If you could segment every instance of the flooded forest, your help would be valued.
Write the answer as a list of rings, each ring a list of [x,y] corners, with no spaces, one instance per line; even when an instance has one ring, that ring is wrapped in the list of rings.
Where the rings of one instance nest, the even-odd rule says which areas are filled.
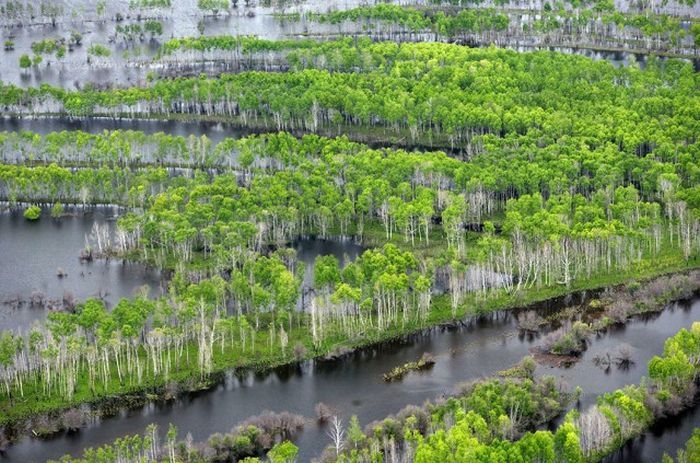
[[[700,4],[689,0],[0,0],[0,355],[0,463],[255,463],[463,463],[690,463],[700,459]]]

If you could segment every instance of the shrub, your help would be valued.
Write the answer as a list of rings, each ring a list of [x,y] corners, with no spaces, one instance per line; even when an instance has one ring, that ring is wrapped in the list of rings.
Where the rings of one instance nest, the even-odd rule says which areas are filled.
[[[54,218],[58,218],[62,216],[64,211],[64,205],[60,203],[56,203],[52,206],[51,211],[51,217]]]
[[[39,206],[35,205],[31,205],[26,209],[25,210],[23,214],[26,219],[31,221],[35,221],[39,219],[41,214],[41,209]]]

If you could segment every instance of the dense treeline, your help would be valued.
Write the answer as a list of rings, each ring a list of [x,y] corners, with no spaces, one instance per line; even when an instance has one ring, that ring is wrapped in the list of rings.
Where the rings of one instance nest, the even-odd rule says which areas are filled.
[[[147,87],[70,91],[46,86],[28,89],[0,85],[0,104],[5,112],[24,115],[63,114],[79,117],[212,117],[263,130],[372,134],[376,139],[452,147],[452,154],[369,148],[345,138],[275,134],[213,143],[206,137],[183,137],[127,131],[0,134],[0,197],[14,207],[20,203],[115,203],[131,206],[112,236],[97,229],[86,253],[143,260],[174,271],[166,297],[122,300],[111,311],[99,300],[88,300],[67,311],[57,311],[25,333],[5,332],[0,335],[0,424],[135,389],[169,396],[208,385],[214,373],[243,364],[263,365],[297,360],[415,329],[468,312],[464,302],[575,284],[628,271],[687,265],[700,251],[700,110],[699,77],[688,63],[650,59],[645,70],[549,53],[525,53],[437,44],[373,43],[369,40],[270,42],[249,38],[174,39],[163,46],[161,60],[234,59],[242,69],[285,70],[289,73],[248,72],[209,78],[154,79]],[[695,393],[700,326],[669,341],[664,356],[650,362],[651,387],[628,388],[602,399],[596,408],[570,418],[556,433],[523,434],[561,411],[563,395],[551,381],[534,382],[531,377],[476,384],[466,395],[373,427],[372,437],[363,436],[354,422],[351,441],[336,443],[335,458],[343,462],[414,457],[417,461],[441,461],[447,453],[489,460],[502,453],[547,461],[597,458],[643,430],[654,418],[681,408]],[[153,435],[105,449],[100,459],[230,459],[261,454],[290,435],[264,434],[262,425],[252,425],[214,439],[200,455],[186,444],[177,448],[170,432],[163,448]],[[413,31],[428,30],[446,36],[507,29],[509,18],[486,9],[446,15],[384,6],[311,17],[315,20],[388,20]],[[312,282],[303,283],[304,270],[288,243],[303,234],[356,236],[386,245],[365,252],[352,263],[324,255],[315,261]],[[606,30],[631,26],[659,42],[675,20],[612,15],[604,21]],[[558,29],[561,12],[545,13],[533,27],[543,31]],[[568,27],[583,35],[598,16],[579,15]],[[59,42],[44,41],[34,46],[36,53],[58,51]],[[133,1],[134,8],[168,7],[169,1]],[[25,210],[26,219],[39,220],[42,209],[32,205]],[[223,2],[200,2],[200,9],[216,11]],[[295,453],[283,443],[276,450],[282,456]],[[119,29],[125,38],[138,28]],[[293,428],[295,417],[283,418]]]
[[[389,4],[380,4],[369,7],[363,7],[326,13],[307,13],[304,18],[316,22],[327,22],[331,24],[339,24],[346,21],[356,22],[377,20],[402,26],[412,31],[434,31],[445,37],[453,37],[463,33],[489,31],[504,31],[508,26],[509,20],[508,16],[493,9],[463,9],[453,16],[448,16],[441,12],[436,14],[426,11]]]
[[[6,111],[20,114],[59,113],[81,116],[97,114],[134,116],[175,115],[233,117],[243,125],[263,126],[278,130],[338,130],[353,127],[386,131],[406,136],[415,141],[430,142],[432,136],[439,136],[459,144],[477,134],[543,133],[556,140],[566,137],[583,136],[603,141],[617,141],[622,134],[636,133],[645,136],[640,142],[653,146],[660,137],[685,145],[693,143],[697,125],[697,76],[689,64],[676,61],[659,62],[651,59],[644,71],[631,67],[616,69],[608,63],[546,52],[522,53],[493,49],[471,49],[447,44],[357,44],[355,54],[348,57],[365,73],[328,72],[324,69],[309,69],[281,74],[252,72],[224,76],[215,80],[195,78],[158,81],[149,87],[112,90],[71,92],[46,86],[27,90],[5,85],[0,92]],[[670,127],[681,127],[680,131],[669,131],[659,125],[662,116]],[[359,61],[360,56],[373,57],[365,67]]]
[[[513,6],[523,8],[531,8],[548,9],[547,4],[551,8],[552,4],[545,0],[478,0],[417,0],[416,3],[421,4],[436,5],[471,6],[475,7],[492,4],[499,6]],[[616,6],[614,3],[604,0],[565,0],[562,2],[557,2],[557,6],[565,8],[567,10],[579,10],[592,9],[599,11],[613,10]],[[693,7],[696,3],[696,0],[676,0],[671,2],[665,2],[661,4],[656,4],[649,2],[641,2],[625,4],[630,10],[639,11],[645,11],[649,13],[667,9],[672,11],[674,6],[681,6],[685,5]]]
[[[654,172],[666,163],[624,168],[650,183],[650,190],[638,189],[623,172],[619,184],[611,183],[609,166],[594,169],[603,176],[595,189],[596,178],[584,178],[576,168],[563,177],[565,157],[553,158],[550,167],[543,161],[539,175],[530,153],[522,157],[523,172],[512,169],[517,160],[482,154],[467,164],[438,153],[410,153],[393,150],[371,150],[343,139],[330,140],[308,135],[300,140],[282,134],[244,139],[238,142],[239,168],[247,173],[241,186],[239,176],[220,175],[211,182],[201,177],[178,189],[167,190],[154,198],[148,210],[136,219],[141,231],[137,243],[142,252],[176,255],[179,262],[188,262],[195,256],[192,249],[207,249],[216,268],[225,269],[233,242],[240,249],[260,249],[266,243],[285,243],[302,234],[317,233],[327,237],[329,230],[362,235],[365,224],[381,223],[387,240],[398,234],[408,243],[429,245],[435,222],[439,223],[448,248],[458,260],[466,259],[486,273],[516,274],[518,287],[547,286],[557,282],[568,285],[574,280],[629,267],[632,262],[678,248],[686,259],[697,253],[697,211],[694,204],[695,187],[683,187],[682,174],[668,172],[653,179]],[[487,221],[500,214],[504,235],[498,235],[488,222],[478,240],[468,247],[465,242],[466,224]],[[448,259],[448,266],[455,282],[464,280],[467,269]],[[189,229],[194,231],[180,242],[163,235]],[[457,300],[463,292],[457,283],[449,285]],[[237,238],[227,244],[227,230],[239,230]],[[503,190],[490,183],[488,178],[503,182]],[[617,156],[614,162],[626,162],[625,156]],[[636,164],[640,158],[630,155],[629,160]],[[223,258],[216,260],[217,249],[221,249]],[[585,160],[580,158],[572,163],[582,166]],[[485,290],[485,279],[475,287]],[[240,230],[250,230],[245,237]],[[172,224],[159,228],[155,224]]]
[[[678,17],[667,14],[652,14],[647,10],[643,14],[625,13],[615,10],[612,2],[602,1],[590,8],[582,8],[581,3],[571,11],[558,1],[554,8],[546,2],[542,9],[529,4],[525,9],[514,9],[489,3],[486,7],[473,9],[469,8],[402,6],[391,4],[381,4],[325,13],[294,13],[279,16],[282,22],[298,22],[309,36],[327,39],[340,36],[369,37],[375,40],[386,40],[398,42],[445,41],[480,46],[495,45],[501,47],[545,49],[552,47],[641,53],[692,57],[697,56],[697,46],[700,42],[700,23],[692,20],[689,26]],[[319,28],[318,23],[334,24],[330,30],[314,31]]]
[[[303,269],[290,250],[280,250],[272,254],[254,257],[230,256],[239,264],[233,266],[230,279],[214,276],[196,283],[188,283],[187,274],[177,273],[171,282],[168,297],[154,301],[141,297],[131,300],[121,300],[110,312],[100,300],[89,300],[77,306],[73,312],[51,312],[45,325],[34,325],[26,335],[5,331],[0,338],[0,380],[2,387],[0,407],[6,420],[62,404],[95,399],[118,391],[139,390],[145,387],[160,388],[172,381],[177,392],[178,381],[186,380],[195,385],[208,380],[211,373],[243,363],[263,363],[277,359],[303,358],[307,352],[324,353],[334,343],[362,334],[364,339],[377,338],[388,330],[415,324],[426,317],[430,304],[430,281],[412,254],[387,245],[379,250],[369,250],[341,271],[338,261],[330,257],[319,258],[314,268],[314,285],[317,292],[308,314],[296,311]]]
[[[124,301],[111,313],[94,300],[78,308],[76,313],[52,313],[48,326],[34,328],[27,339],[7,333],[3,376],[6,396],[22,396],[26,387],[43,398],[91,397],[119,388],[167,382],[173,375],[198,373],[202,377],[242,356],[260,354],[261,339],[269,355],[290,356],[310,348],[320,352],[333,340],[377,337],[388,330],[424,325],[430,318],[434,281],[449,290],[453,318],[470,290],[485,294],[494,286],[504,286],[509,291],[582,281],[654,262],[675,251],[672,260],[697,254],[697,212],[682,199],[696,188],[686,186],[687,166],[628,155],[609,158],[623,167],[618,186],[611,179],[607,162],[596,168],[588,151],[580,162],[597,174],[581,183],[580,171],[571,170],[569,176],[553,177],[553,172],[565,173],[566,158],[541,157],[542,181],[530,186],[534,174],[512,176],[514,162],[489,154],[490,137],[484,137],[484,151],[467,164],[440,153],[410,153],[399,150],[373,150],[350,141],[309,136],[299,139],[283,133],[222,142],[237,152],[236,173],[207,174],[196,169],[193,178],[168,179],[164,169],[149,169],[139,175],[126,168],[76,169],[3,165],[3,185],[24,198],[50,196],[54,202],[95,185],[110,198],[124,196],[144,208],[120,219],[118,232],[112,241],[104,236],[95,245],[98,251],[128,255],[177,269],[167,301]],[[319,257],[314,267],[313,292],[302,313],[294,311],[302,291],[301,268],[290,249],[269,253],[268,244],[283,245],[299,235],[315,232],[328,236],[333,231],[358,234],[378,223],[388,241],[398,234],[406,246],[419,248],[444,239],[447,248],[432,259],[388,245],[380,250],[371,250],[343,268],[335,257]],[[466,227],[470,220],[484,223],[482,234],[467,242]],[[484,172],[498,177],[506,189],[494,191]],[[533,152],[526,148],[523,161],[537,166]],[[631,181],[636,176],[649,182],[638,190]],[[487,220],[501,216],[501,233]],[[115,138],[133,139],[133,134],[114,133]]]
[[[591,9],[568,11],[561,7],[554,11],[548,8],[523,17],[522,10],[511,11],[491,8],[447,10],[422,9],[391,4],[381,4],[325,13],[306,13],[302,18],[306,21],[345,25],[362,25],[363,33],[375,36],[380,31],[396,37],[402,32],[433,32],[438,40],[478,37],[486,41],[502,41],[507,37],[523,39],[529,35],[534,36],[546,33],[555,33],[550,37],[555,45],[575,38],[583,46],[588,46],[591,40],[597,40],[600,45],[628,44],[642,43],[636,47],[662,49],[672,44],[679,45],[686,35],[679,19],[669,15],[641,14],[624,14],[615,10],[611,2],[600,2]],[[298,15],[282,16],[285,21],[303,19]],[[489,32],[491,33],[473,36],[469,34]],[[694,28],[690,34],[697,34]]]
[[[13,23],[19,21],[37,17],[43,21],[55,24],[56,20],[64,14],[64,9],[63,5],[48,1],[42,1],[38,3],[28,2],[20,0],[9,0],[0,5],[0,20],[5,23]]]
[[[23,202],[50,204],[72,203],[85,205],[100,204],[116,204],[137,207],[143,206],[147,198],[162,191],[165,185],[178,182],[178,178],[173,178],[165,168],[149,168],[137,171],[122,167],[83,168],[79,169],[60,167],[54,162],[47,166],[29,167],[18,165],[0,164],[0,197],[14,206]]]
[[[386,43],[375,43],[360,34],[359,36],[320,41],[308,39],[270,41],[246,36],[218,36],[191,38],[175,38],[164,43],[154,61],[155,66],[164,66],[157,72],[167,75],[178,75],[183,72],[195,72],[208,70],[206,64],[212,62],[216,63],[216,72],[236,72],[256,70],[263,71],[283,71],[313,68],[347,72],[352,71],[368,71],[384,69],[393,65],[395,53],[400,50],[386,47]],[[700,26],[693,26],[693,30],[697,28],[700,34]],[[590,31],[583,34],[590,36]]]
[[[203,78],[156,82],[152,87],[102,91],[67,92],[49,87],[25,91],[5,86],[0,96],[12,111],[94,113],[228,115],[249,123],[308,129],[348,127],[425,138],[444,137],[461,146],[468,163],[445,154],[369,148],[342,138],[330,139],[311,134],[300,139],[284,133],[211,143],[209,139],[128,132],[0,135],[0,195],[12,203],[110,202],[131,205],[135,210],[121,219],[115,237],[100,236],[97,252],[144,260],[176,271],[166,299],[124,301],[110,313],[100,302],[88,301],[72,313],[52,313],[48,325],[35,327],[28,335],[3,334],[3,415],[9,419],[126,390],[161,387],[173,380],[197,378],[206,383],[211,373],[241,363],[283,361],[328,352],[333,345],[380,338],[465,313],[464,303],[471,291],[481,298],[573,285],[624,273],[683,266],[696,256],[700,246],[697,76],[686,63],[651,61],[645,71],[546,53],[519,54],[500,50],[473,50],[440,44],[403,45],[345,41],[337,45],[351,52],[339,61],[370,57],[364,72],[330,72],[313,68],[285,74],[245,73],[212,80]],[[345,265],[327,256],[315,262],[313,283],[303,288],[301,265],[286,244],[302,234],[370,236],[375,243],[394,242]],[[159,165],[186,166],[182,176]]]

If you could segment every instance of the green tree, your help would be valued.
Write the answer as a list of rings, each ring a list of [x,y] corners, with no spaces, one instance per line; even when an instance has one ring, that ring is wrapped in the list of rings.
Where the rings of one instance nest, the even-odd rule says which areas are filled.
[[[209,11],[212,15],[217,16],[221,10],[227,10],[229,5],[229,0],[198,0],[197,3],[198,8],[203,11]]]
[[[51,217],[54,218],[59,218],[63,215],[64,209],[64,207],[62,203],[56,203],[55,202],[51,209]]]
[[[294,463],[296,460],[299,451],[298,447],[289,441],[285,441],[276,445],[269,451],[267,455],[271,463]]]
[[[31,58],[26,54],[24,54],[20,56],[19,60],[19,64],[20,68],[26,71],[27,69],[31,67],[32,63],[32,62]]]

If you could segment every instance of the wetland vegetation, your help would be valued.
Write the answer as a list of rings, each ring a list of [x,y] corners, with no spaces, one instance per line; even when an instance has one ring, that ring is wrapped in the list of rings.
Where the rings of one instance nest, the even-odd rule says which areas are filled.
[[[673,301],[692,300],[699,287],[700,243],[700,78],[694,66],[700,30],[695,3],[529,2],[409,2],[320,6],[315,3],[199,1],[188,6],[146,0],[129,2],[1,3],[0,16],[10,79],[0,82],[0,107],[6,118],[34,118],[37,129],[0,132],[0,213],[34,228],[68,221],[68,213],[84,217],[104,206],[115,208],[114,224],[96,221],[73,258],[84,266],[114,262],[154,269],[163,276],[161,292],[144,286],[127,298],[79,297],[65,291],[60,303],[42,292],[50,285],[37,283],[29,294],[3,293],[5,310],[46,310],[31,323],[11,322],[0,336],[0,433],[4,440],[77,431],[125,406],[180,400],[190,392],[219,388],[231,373],[349,356],[351,352],[441,326],[454,328],[528,304],[594,288],[602,295],[553,318],[535,311],[518,313],[519,335],[537,340],[533,358],[548,365],[574,363],[607,330],[661,310]],[[649,360],[648,381],[604,393],[595,406],[566,412],[576,392],[539,373],[530,357],[507,375],[470,384],[454,397],[407,409],[362,432],[358,420],[323,406],[330,448],[315,456],[326,461],[492,461],[498,455],[509,461],[599,461],[664,419],[692,406],[696,397],[698,325],[670,337],[662,356]],[[296,441],[306,421],[302,415],[259,410],[228,434],[214,435],[201,444],[177,438],[177,422],[85,453],[84,461],[238,461],[252,457],[284,462],[313,457]],[[384,369],[376,378],[393,384],[414,379],[413,369],[431,375],[438,360],[426,350]],[[624,65],[538,48],[551,46],[644,53],[644,62]],[[152,120],[152,124],[220,123],[223,134],[132,130],[127,120]],[[357,242],[352,255],[322,253],[302,260],[295,242]],[[107,69],[107,79],[72,86],[51,77],[50,65],[62,72],[73,63],[89,73]],[[46,117],[72,122],[109,118],[116,127],[96,131],[39,129]],[[625,346],[596,356],[598,368],[634,368],[634,350]],[[229,26],[258,20],[277,25],[272,36],[230,35]],[[62,282],[77,276],[60,265],[49,270]],[[667,449],[681,460],[694,451],[692,438],[686,450]],[[566,414],[554,431],[536,430]],[[76,24],[79,11],[95,33]],[[177,29],[186,25],[200,32],[187,37]]]

